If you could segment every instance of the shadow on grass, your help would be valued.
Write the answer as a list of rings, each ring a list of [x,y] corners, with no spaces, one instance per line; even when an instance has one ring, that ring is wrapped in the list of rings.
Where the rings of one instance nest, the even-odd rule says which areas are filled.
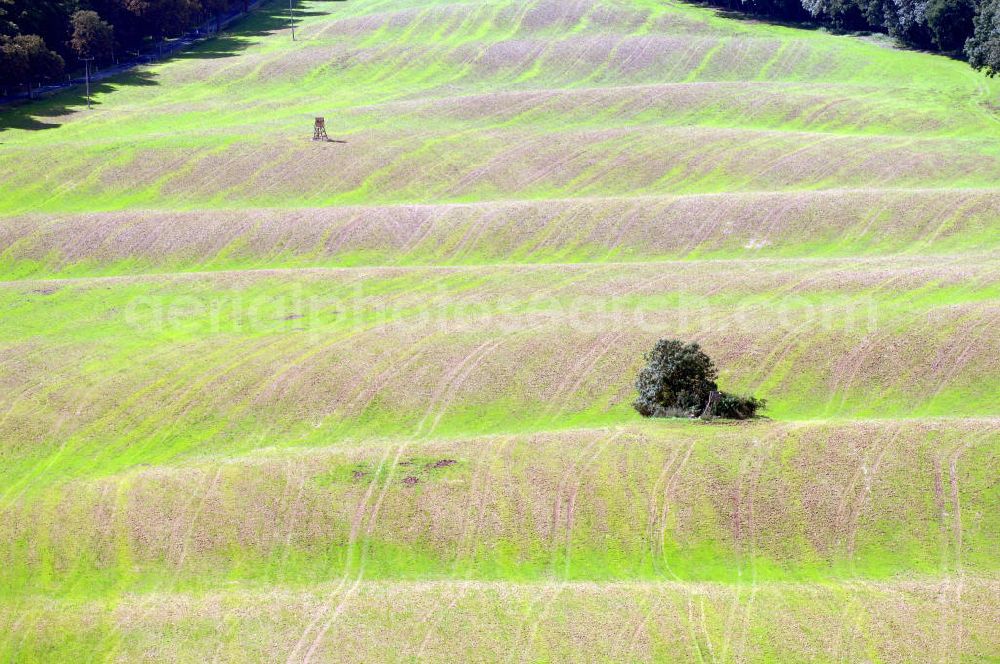
[[[252,12],[237,23],[216,36],[157,60],[157,64],[178,60],[216,59],[236,56],[254,43],[254,38],[267,36],[289,28],[289,19],[287,7],[283,0],[272,0]],[[0,134],[9,129],[32,130],[43,130],[56,128],[61,125],[58,118],[86,107],[86,94],[83,85],[77,85],[50,96],[5,107],[0,106]],[[158,85],[155,74],[141,65],[117,75],[91,84],[91,95],[108,94],[121,87]],[[295,19],[326,15],[327,12],[295,9],[294,13]],[[325,3],[339,3],[347,0],[321,0]],[[99,106],[98,102],[92,100],[92,106]]]
[[[178,52],[163,60],[181,59],[188,60],[223,58],[236,56],[252,44],[255,38],[264,37],[289,28],[289,19],[287,6],[276,0],[251,13],[237,24],[213,38]],[[302,18],[327,15],[327,12],[312,11],[295,9],[294,14],[297,23]]]
[[[52,96],[32,101],[25,101],[18,105],[8,107],[0,111],[0,132],[10,129],[35,130],[53,129],[61,125],[55,119],[86,107],[87,101],[84,86],[77,86]],[[121,74],[109,79],[91,84],[91,96],[110,93],[119,88],[131,86],[152,86],[157,85],[151,73],[136,69]],[[92,106],[100,106],[99,102],[92,100]]]

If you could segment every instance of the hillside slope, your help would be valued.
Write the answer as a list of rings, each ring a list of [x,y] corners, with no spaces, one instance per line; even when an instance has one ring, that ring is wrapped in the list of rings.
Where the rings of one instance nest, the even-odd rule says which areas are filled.
[[[1000,151],[999,85],[948,59],[839,36],[747,21],[666,0],[301,1],[295,43],[275,2],[225,36],[101,90],[90,113],[61,97],[0,115],[0,414],[0,661],[239,661],[985,661],[1000,650]],[[719,364],[723,388],[765,396],[771,419],[741,425],[642,421],[628,405],[643,352],[663,336],[698,340]],[[310,141],[316,115],[324,115],[335,143]]]

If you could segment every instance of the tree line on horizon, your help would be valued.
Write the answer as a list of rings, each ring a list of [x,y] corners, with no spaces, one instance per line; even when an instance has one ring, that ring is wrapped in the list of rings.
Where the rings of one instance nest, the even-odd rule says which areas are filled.
[[[177,36],[213,18],[218,22],[223,14],[238,7],[247,12],[249,0],[0,0],[0,92],[5,94],[60,79],[68,68],[78,70],[86,59],[92,59],[98,66],[115,62],[122,56],[137,55],[141,50],[166,38]]]
[[[766,18],[795,23],[818,23],[839,32],[877,32],[886,34],[908,47],[939,52],[968,60],[972,67],[992,77],[1000,72],[1000,0],[706,0],[710,5]]]

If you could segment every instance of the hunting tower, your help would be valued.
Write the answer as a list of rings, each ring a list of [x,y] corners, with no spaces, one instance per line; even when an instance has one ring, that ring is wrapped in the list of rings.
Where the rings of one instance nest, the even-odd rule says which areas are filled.
[[[325,117],[316,117],[315,120],[313,141],[330,141],[325,128]]]

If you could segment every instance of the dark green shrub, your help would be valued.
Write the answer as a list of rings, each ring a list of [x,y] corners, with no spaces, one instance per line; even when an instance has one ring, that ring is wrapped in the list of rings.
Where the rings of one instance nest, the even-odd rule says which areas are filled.
[[[719,400],[715,407],[713,415],[721,418],[742,420],[756,418],[758,411],[766,409],[766,400],[757,398],[753,396],[744,396],[721,392]]]
[[[679,411],[692,416],[697,415],[706,403],[710,392],[717,389],[716,383],[717,371],[711,359],[702,351],[697,343],[685,344],[681,341],[664,339],[657,342],[652,351],[644,357],[648,364],[640,371],[636,384],[638,395],[632,406],[644,417],[670,417],[669,411]]]
[[[647,364],[640,372],[636,381],[637,397],[632,405],[643,417],[696,417],[702,414],[709,402],[710,395],[718,390],[716,382],[717,370],[713,362],[701,349],[697,343],[685,343],[678,340],[661,339],[645,357]],[[756,416],[766,405],[764,400],[734,395],[722,392],[719,397],[711,415],[733,419],[748,419]]]

